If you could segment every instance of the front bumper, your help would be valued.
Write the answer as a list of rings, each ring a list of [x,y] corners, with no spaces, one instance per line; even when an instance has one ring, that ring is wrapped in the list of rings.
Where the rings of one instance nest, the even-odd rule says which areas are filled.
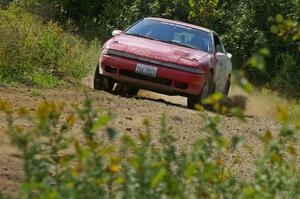
[[[101,70],[104,76],[107,76],[112,78],[119,82],[126,83],[137,87],[146,89],[167,94],[172,95],[181,95],[185,96],[190,95],[195,95],[199,94],[203,86],[205,81],[206,75],[187,72],[174,69],[163,66],[140,61],[121,57],[110,55],[101,55],[99,62],[102,70]],[[136,67],[138,63],[159,67],[158,68],[156,77],[150,77],[142,75],[135,73]]]

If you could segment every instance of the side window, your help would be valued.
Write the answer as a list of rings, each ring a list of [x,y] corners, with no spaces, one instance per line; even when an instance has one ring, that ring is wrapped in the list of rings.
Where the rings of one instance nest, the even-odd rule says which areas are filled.
[[[216,52],[222,53],[225,53],[225,51],[220,39],[218,35],[214,34],[214,43],[215,47],[214,45]]]

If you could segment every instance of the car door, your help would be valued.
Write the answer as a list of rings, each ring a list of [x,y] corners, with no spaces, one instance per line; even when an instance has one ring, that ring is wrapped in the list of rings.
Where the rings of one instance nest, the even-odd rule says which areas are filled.
[[[215,92],[223,92],[228,79],[232,69],[231,61],[227,54],[223,45],[219,37],[216,33],[213,33],[214,49],[214,55],[217,62],[215,68],[214,72]]]

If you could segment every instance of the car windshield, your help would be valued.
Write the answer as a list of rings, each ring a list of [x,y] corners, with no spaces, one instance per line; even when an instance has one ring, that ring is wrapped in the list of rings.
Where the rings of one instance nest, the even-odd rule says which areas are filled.
[[[209,53],[213,52],[212,51],[212,46],[211,37],[210,33],[199,30],[176,24],[149,19],[145,19],[130,27],[124,34],[140,37],[146,38],[176,45],[199,50]]]

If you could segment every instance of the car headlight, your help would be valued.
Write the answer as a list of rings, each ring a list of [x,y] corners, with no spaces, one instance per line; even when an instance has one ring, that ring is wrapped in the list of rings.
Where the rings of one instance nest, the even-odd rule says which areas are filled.
[[[102,55],[107,55],[109,50],[108,48],[103,48],[101,52]]]

